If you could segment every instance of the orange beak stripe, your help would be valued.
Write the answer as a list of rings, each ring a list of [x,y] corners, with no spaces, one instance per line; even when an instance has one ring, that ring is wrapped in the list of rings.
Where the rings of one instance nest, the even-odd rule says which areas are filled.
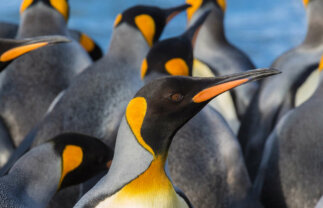
[[[10,61],[28,52],[35,50],[44,46],[48,45],[48,42],[39,42],[41,43],[36,43],[28,45],[20,46],[9,50],[4,53],[0,56],[0,60],[1,62],[5,62]]]
[[[236,80],[228,82],[211,87],[203,90],[197,94],[193,97],[193,101],[196,103],[200,103],[208,100],[224,92],[233,88],[249,81],[249,79],[239,79],[241,80]]]

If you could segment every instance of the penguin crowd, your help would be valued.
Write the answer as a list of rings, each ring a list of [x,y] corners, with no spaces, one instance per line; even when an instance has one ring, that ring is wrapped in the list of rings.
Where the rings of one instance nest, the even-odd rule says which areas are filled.
[[[0,208],[225,208],[323,208],[323,112],[321,108],[323,104],[323,64],[323,0],[303,0],[308,22],[307,35],[301,44],[278,57],[269,68],[256,68],[249,57],[226,38],[224,21],[227,4],[226,0],[187,0],[180,5],[171,5],[166,8],[139,4],[118,12],[114,22],[112,36],[108,50],[105,54],[96,41],[84,32],[67,27],[71,9],[69,0],[21,0],[19,24],[0,21]],[[186,30],[167,39],[160,38],[168,23],[180,13],[187,14]]]

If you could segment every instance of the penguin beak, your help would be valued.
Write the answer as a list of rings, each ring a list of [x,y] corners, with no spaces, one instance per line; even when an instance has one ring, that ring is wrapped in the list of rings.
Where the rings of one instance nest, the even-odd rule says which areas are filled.
[[[191,42],[193,47],[194,48],[197,37],[198,34],[201,28],[201,27],[206,19],[210,13],[210,11],[207,11],[184,33],[183,36],[188,38]]]
[[[166,23],[168,23],[170,21],[177,15],[181,12],[186,10],[188,8],[192,6],[189,4],[185,4],[175,7],[167,9],[164,10],[166,15]]]
[[[2,63],[1,65],[1,62],[7,62],[7,63],[14,60],[14,59],[31,51],[41,48],[45,46],[52,45],[59,43],[69,42],[70,40],[65,37],[61,36],[43,36],[38,38],[19,40],[21,41],[16,41],[8,42],[8,45],[3,52],[0,52],[0,70],[4,68],[5,65]]]
[[[249,82],[258,80],[263,78],[281,73],[281,72],[275,69],[259,69],[255,70],[252,70],[241,73],[233,74],[234,75],[221,76],[205,80],[204,84],[201,84],[201,86],[204,85],[204,87],[198,91],[192,99],[194,103],[201,103],[209,101],[213,98],[222,93],[236,87]]]

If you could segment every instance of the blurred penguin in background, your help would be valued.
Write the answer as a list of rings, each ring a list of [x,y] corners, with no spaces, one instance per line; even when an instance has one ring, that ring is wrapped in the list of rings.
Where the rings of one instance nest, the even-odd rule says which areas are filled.
[[[7,39],[0,39],[0,71],[5,70],[6,66],[7,66],[15,59],[27,53],[41,48],[47,46],[55,44],[64,42],[68,42],[69,40],[63,36],[48,36],[46,37],[42,37],[26,39],[21,40]],[[12,153],[14,151],[15,147],[7,129],[3,121],[0,121],[1,125],[0,126],[0,168],[4,165]]]
[[[70,82],[86,67],[91,64],[90,58],[80,45],[73,40],[72,42],[43,48],[29,53],[13,61],[0,76],[1,81],[0,86],[0,106],[1,128],[6,129],[15,146],[18,146],[25,136],[38,121],[43,117],[54,98],[64,89],[69,86]],[[68,4],[65,0],[61,1],[49,1],[33,0],[35,1],[23,0],[21,7],[21,19],[17,35],[17,39],[30,38],[47,35],[58,35],[67,36],[66,22],[68,18],[69,10]]]
[[[195,56],[193,72],[193,76],[212,76],[223,75],[241,72],[255,68],[254,65],[247,55],[228,41],[225,35],[224,26],[224,16],[226,8],[226,0],[187,0],[186,2],[193,5],[187,11],[187,17],[189,25],[193,24],[204,12],[210,9],[212,11],[202,27],[196,42],[196,46],[194,50],[194,56]],[[258,83],[254,82],[234,89],[216,98],[212,103],[212,104],[225,118],[235,132],[237,132],[240,124],[240,120],[243,116],[252,98],[258,87]]]
[[[307,14],[308,24],[308,29],[306,37],[302,44],[280,56],[271,66],[282,70],[282,75],[271,78],[263,81],[259,90],[254,97],[243,120],[238,137],[241,143],[245,157],[247,166],[251,179],[254,180],[257,170],[261,160],[264,147],[267,138],[281,117],[287,112],[295,106],[295,99],[297,91],[301,85],[318,66],[323,50],[323,0],[304,0]],[[310,81],[313,89],[317,86],[312,78]],[[312,90],[305,90],[306,97],[310,96]],[[305,97],[303,95],[299,97]]]
[[[314,94],[305,102],[282,117],[269,137],[266,143],[262,160],[255,182],[258,186],[258,190],[261,190],[263,179],[265,178],[262,190],[262,201],[266,207],[290,207],[294,208],[315,207],[323,194],[323,144],[322,140],[323,136],[322,128],[323,118],[323,113],[322,109],[323,101],[323,75],[320,73],[320,82]],[[323,56],[318,70],[323,71]]]
[[[70,133],[60,135],[46,143],[35,148],[26,153],[13,167],[8,174],[0,178],[0,207],[5,208],[16,208],[20,207],[31,208],[45,208],[55,193],[67,187],[83,182],[99,173],[100,171],[107,170],[110,166],[113,154],[113,150],[109,148],[102,142],[95,138],[79,134]]]

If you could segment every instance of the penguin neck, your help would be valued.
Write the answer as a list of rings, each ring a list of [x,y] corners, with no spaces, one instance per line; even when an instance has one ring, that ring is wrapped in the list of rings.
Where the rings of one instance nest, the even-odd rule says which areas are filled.
[[[116,28],[113,33],[108,52],[108,56],[119,61],[125,62],[134,65],[140,65],[142,61],[148,52],[150,48],[148,44],[140,32],[136,29],[124,23]]]
[[[57,191],[61,173],[61,165],[60,158],[56,154],[53,149],[53,145],[50,143],[44,145],[40,148],[35,148],[23,156],[14,166],[9,173],[8,177],[12,179],[12,181],[18,181],[15,187],[19,187],[19,191],[22,192],[22,198],[27,195],[29,200],[36,204],[34,207],[46,207],[49,202],[54,195]]]
[[[25,10],[21,16],[21,22],[18,29],[17,38],[27,38],[36,36],[55,35],[62,35],[67,36],[68,34],[67,28],[67,24],[64,18],[60,13],[40,2],[36,5],[30,8]]]
[[[207,18],[200,31],[196,41],[196,47],[210,47],[210,45],[213,47],[227,44],[228,42],[225,36],[224,27],[223,20],[224,22],[224,16],[222,12],[217,8],[213,7],[212,11]],[[202,44],[203,46],[199,45]]]
[[[312,1],[307,9],[307,11],[308,27],[306,37],[304,43],[313,47],[316,47],[322,44],[323,44],[323,21],[322,23],[323,16],[323,12],[322,14],[323,8],[323,3],[320,2],[322,1]]]

